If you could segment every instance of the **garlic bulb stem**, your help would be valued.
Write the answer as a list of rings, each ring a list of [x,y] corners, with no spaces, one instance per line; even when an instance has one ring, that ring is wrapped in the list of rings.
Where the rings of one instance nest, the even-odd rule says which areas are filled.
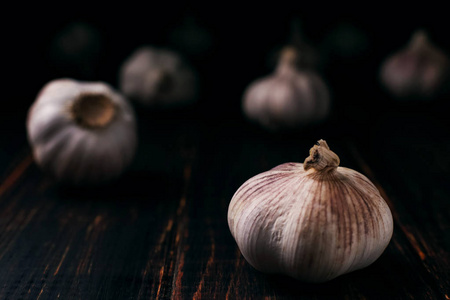
[[[312,169],[319,172],[324,171],[324,172],[333,171],[339,166],[340,160],[338,156],[332,151],[331,151],[325,140],[320,139],[310,150],[310,156],[305,159],[303,167],[305,171]]]
[[[91,93],[81,93],[77,99],[71,103],[69,112],[71,116],[76,123],[82,127],[89,128],[101,128],[105,127],[112,122],[116,114],[117,109],[112,100],[107,96],[103,94]]]
[[[297,64],[300,58],[300,54],[295,47],[289,46],[285,46],[287,47],[284,47],[281,53],[280,59],[278,64],[278,68],[285,65],[291,66],[295,67]]]
[[[416,51],[422,48],[424,44],[429,43],[429,40],[425,31],[424,30],[420,30],[416,32],[415,32],[411,38],[410,43],[410,49],[414,51]]]

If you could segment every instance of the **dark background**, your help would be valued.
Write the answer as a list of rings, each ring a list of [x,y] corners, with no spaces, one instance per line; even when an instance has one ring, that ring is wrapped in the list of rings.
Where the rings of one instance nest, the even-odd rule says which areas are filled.
[[[4,88],[4,96],[8,112],[14,112],[12,119],[24,119],[24,114],[43,85],[50,80],[61,77],[71,77],[82,80],[98,80],[105,81],[117,87],[118,73],[121,63],[140,45],[154,45],[175,48],[169,36],[174,29],[180,26],[188,14],[211,33],[212,41],[210,49],[202,55],[193,56],[178,49],[180,53],[185,55],[200,74],[202,84],[199,106],[188,112],[204,119],[232,119],[241,118],[240,103],[243,90],[253,80],[271,72],[270,55],[289,40],[292,18],[300,18],[305,38],[322,53],[333,53],[323,47],[323,41],[341,23],[351,24],[366,34],[368,46],[359,57],[342,59],[336,56],[321,57],[326,61],[320,71],[331,88],[334,110],[329,121],[341,125],[344,121],[349,132],[362,136],[372,127],[373,123],[398,105],[378,84],[378,70],[383,59],[406,44],[414,30],[421,28],[425,29],[434,43],[448,53],[450,49],[448,30],[450,23],[443,10],[431,5],[408,5],[407,9],[395,4],[383,5],[368,4],[363,8],[332,6],[324,3],[300,4],[296,7],[281,5],[257,6],[214,4],[178,4],[163,1],[143,8],[138,5],[118,6],[91,6],[71,3],[66,5],[28,7],[25,11],[18,8],[10,10],[12,21],[5,24],[3,40],[4,61],[2,67],[7,79]],[[65,26],[76,21],[86,22],[99,30],[101,37],[101,55],[93,66],[94,72],[89,76],[83,76],[70,70],[62,70],[49,60],[50,44],[55,37]],[[447,100],[419,105],[418,111],[426,110],[433,114],[442,112],[443,105],[448,109]],[[414,105],[402,106],[400,110],[411,109]]]

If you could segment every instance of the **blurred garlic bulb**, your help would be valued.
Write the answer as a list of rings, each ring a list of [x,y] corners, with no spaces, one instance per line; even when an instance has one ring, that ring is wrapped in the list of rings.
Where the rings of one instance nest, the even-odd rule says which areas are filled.
[[[184,105],[194,101],[197,95],[197,78],[195,73],[191,67],[177,54],[169,50],[159,49],[151,47],[143,47],[136,50],[123,64],[120,71],[120,89],[124,95],[145,105],[166,107],[171,106]]]
[[[338,156],[330,150],[326,142],[321,140],[310,151],[310,156],[302,163],[285,163],[247,180],[235,193],[230,203],[228,211],[228,222],[230,230],[243,256],[253,267],[262,272],[284,274],[307,282],[324,282],[346,273],[363,268],[371,264],[383,253],[391,238],[393,231],[393,219],[389,208],[377,189],[365,176],[353,170],[338,166],[340,161]]]
[[[181,50],[185,53],[192,55],[198,55],[198,56],[206,54],[211,47],[212,43],[212,37],[210,33],[206,27],[201,26],[193,16],[189,15],[184,18],[184,20],[180,26],[174,29],[170,34],[169,38],[171,42],[176,48]]]
[[[399,98],[418,98],[427,99],[431,98],[439,93],[448,79],[449,64],[449,60],[445,53],[430,43],[427,34],[422,30],[415,32],[408,46],[391,56],[382,64],[380,77],[383,85],[395,96]]]
[[[350,23],[343,22],[339,24],[325,36],[321,46],[323,52],[322,57],[325,57],[329,61],[335,59],[352,59],[359,58],[365,54],[369,50],[370,42],[368,35],[360,28]]]
[[[43,87],[28,113],[27,126],[28,138],[33,150],[33,154],[37,164],[61,181],[76,184],[91,184],[100,183],[116,177],[130,164],[134,155],[137,141],[135,116],[132,108],[123,97],[106,84],[99,82],[81,82],[70,79],[58,79],[50,82]]]
[[[283,49],[275,73],[268,76],[257,80],[250,84],[244,94],[242,106],[245,114],[248,118],[259,123],[266,128],[274,130],[285,128],[293,128],[317,122],[323,120],[328,114],[330,107],[330,98],[327,86],[319,76],[313,71],[302,70],[298,68],[301,55],[294,47],[287,46]]]
[[[88,23],[82,22],[73,22],[66,26],[56,35],[51,44],[49,53],[51,62],[59,71],[65,75],[78,76],[85,78],[92,77],[98,64],[102,47],[102,37],[98,29]]]

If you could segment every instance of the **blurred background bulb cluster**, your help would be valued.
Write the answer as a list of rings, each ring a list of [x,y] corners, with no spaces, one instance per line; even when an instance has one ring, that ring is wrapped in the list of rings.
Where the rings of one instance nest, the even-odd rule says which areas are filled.
[[[8,77],[6,92],[8,118],[21,125],[29,107],[44,84],[56,78],[70,78],[89,81],[104,81],[119,89],[120,85],[120,71],[124,63],[139,47],[150,46],[174,51],[195,71],[199,86],[196,100],[190,107],[176,108],[172,116],[199,118],[213,122],[245,118],[241,108],[244,91],[253,80],[270,74],[275,69],[278,51],[292,40],[292,20],[299,20],[303,40],[316,54],[315,70],[327,84],[332,101],[330,112],[325,122],[345,129],[345,134],[364,137],[387,114],[410,109],[420,112],[425,108],[431,114],[445,119],[444,113],[449,107],[444,83],[439,81],[439,93],[426,92],[427,105],[414,97],[408,102],[396,101],[398,95],[385,80],[392,82],[411,75],[407,72],[428,72],[427,78],[440,76],[434,81],[445,80],[450,41],[447,36],[448,23],[438,10],[431,13],[426,9],[412,7],[411,13],[399,16],[396,11],[378,7],[371,10],[321,9],[314,7],[259,7],[257,11],[250,8],[224,7],[214,9],[211,5],[184,4],[180,5],[158,4],[150,10],[130,6],[123,8],[111,7],[108,12],[79,6],[54,14],[41,9],[42,13],[28,16],[20,25],[12,26],[6,35],[6,73]],[[423,62],[427,57],[405,59],[413,62],[397,63],[388,77],[382,65],[410,44],[413,34],[419,30],[425,33],[436,51],[431,51],[440,67],[429,69]],[[414,87],[419,86],[417,76],[409,80]],[[433,87],[432,79],[422,79]]]

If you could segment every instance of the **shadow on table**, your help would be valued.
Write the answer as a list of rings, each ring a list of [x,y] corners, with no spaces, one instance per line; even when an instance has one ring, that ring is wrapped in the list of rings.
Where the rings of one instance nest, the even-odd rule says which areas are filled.
[[[401,298],[406,294],[430,296],[434,293],[430,284],[424,281],[422,277],[410,271],[410,265],[405,261],[395,261],[390,257],[385,258],[364,269],[345,274],[325,283],[305,283],[289,277],[281,275],[264,275],[268,284],[275,292],[275,294],[285,297],[294,299],[306,297],[325,299],[393,299]]]
[[[89,202],[89,201],[111,205],[136,205],[142,207],[153,206],[166,201],[177,201],[181,197],[183,182],[183,178],[172,176],[162,173],[150,173],[142,171],[126,172],[122,177],[113,182],[104,185],[77,187],[65,185],[57,185],[55,188],[56,195],[61,201],[72,202],[76,201],[81,202]]]

